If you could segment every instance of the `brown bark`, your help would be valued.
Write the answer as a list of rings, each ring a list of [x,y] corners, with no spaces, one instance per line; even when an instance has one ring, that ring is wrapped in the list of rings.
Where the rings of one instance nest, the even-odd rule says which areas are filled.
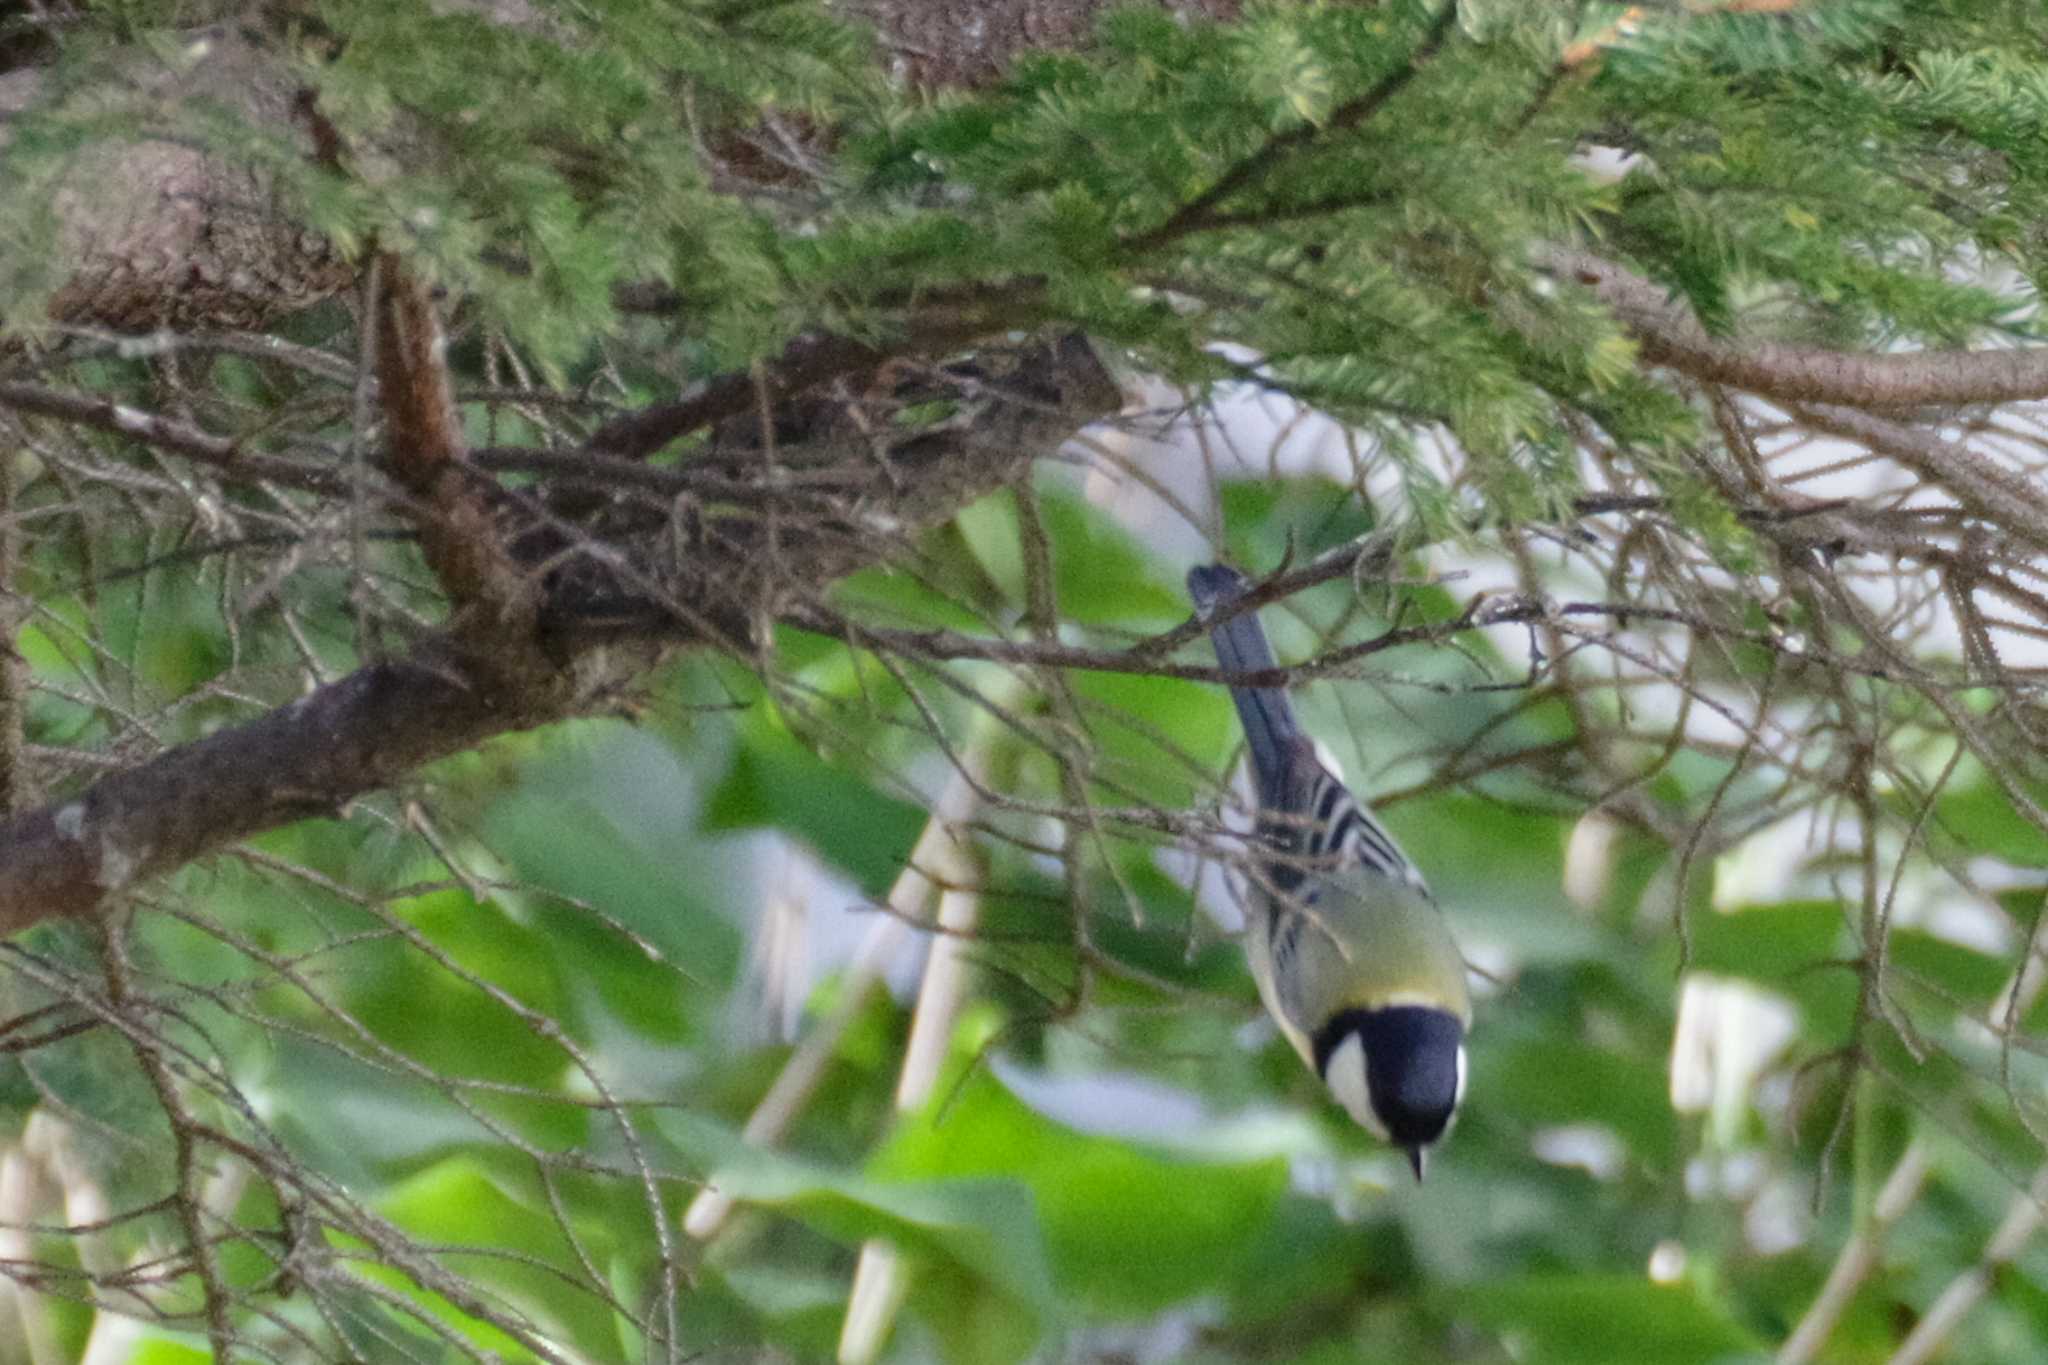
[[[1893,408],[2016,402],[2048,398],[2048,347],[1871,353],[1844,352],[1711,336],[1672,292],[1619,264],[1581,251],[1552,247],[1538,257],[1545,266],[1593,290],[1637,339],[1644,359],[1698,379],[1780,402]]]
[[[489,671],[498,687],[524,689],[547,672],[534,630],[539,617],[539,585],[533,575],[516,563],[501,534],[490,493],[494,485],[466,464],[466,444],[445,354],[446,340],[430,288],[393,253],[382,253],[372,276],[371,322],[378,395],[384,411],[388,470],[410,495],[423,553],[448,597],[459,637],[470,643],[471,671]]]
[[[588,580],[556,575],[545,640],[513,627],[465,635],[462,621],[403,660],[374,663],[287,706],[101,779],[76,796],[0,824],[0,935],[55,917],[90,912],[110,894],[268,827],[335,812],[357,797],[390,786],[421,766],[499,734],[561,719],[645,670],[666,648],[746,640],[751,627],[818,597],[832,581],[878,560],[900,542],[1016,477],[1080,426],[1115,410],[1120,394],[1085,342],[1073,337],[1059,343],[987,348],[972,373],[921,372],[915,402],[950,384],[969,414],[946,428],[918,430],[890,445],[844,443],[832,431],[785,451],[832,492],[781,523],[775,491],[788,481],[788,464],[758,465],[752,491],[736,482],[721,516],[698,521],[673,561],[611,583],[614,617],[595,621],[578,595]],[[884,408],[858,424],[887,430],[891,383],[886,366],[864,385]],[[548,661],[510,671],[478,646],[494,638],[506,653]],[[435,533],[457,538],[479,530],[469,524],[443,524]],[[473,476],[473,467],[452,463],[432,478]]]
[[[391,784],[427,762],[475,745],[491,735],[537,724],[566,712],[573,698],[566,673],[555,692],[512,698],[472,685],[455,653],[439,642],[402,661],[371,665],[296,702],[96,782],[77,798],[43,807],[0,827],[0,933],[11,933],[48,918],[90,912],[106,894],[175,868],[227,842],[295,819],[333,815],[352,798]]]

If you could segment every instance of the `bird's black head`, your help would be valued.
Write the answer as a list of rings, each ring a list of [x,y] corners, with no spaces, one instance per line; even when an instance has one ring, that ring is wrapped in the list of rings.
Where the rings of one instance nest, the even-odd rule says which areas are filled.
[[[1420,1179],[1426,1151],[1446,1133],[1462,1097],[1465,1079],[1464,1025],[1449,1011],[1421,1005],[1398,1005],[1375,1009],[1349,1008],[1331,1019],[1314,1039],[1317,1066],[1330,1090],[1361,1124],[1408,1153]]]

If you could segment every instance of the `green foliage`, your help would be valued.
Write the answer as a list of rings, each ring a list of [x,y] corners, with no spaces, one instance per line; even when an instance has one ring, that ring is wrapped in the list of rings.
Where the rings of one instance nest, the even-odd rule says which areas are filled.
[[[1285,1164],[1274,1159],[1247,1164],[1178,1160],[1130,1144],[1073,1133],[1037,1115],[983,1071],[960,1079],[921,1115],[907,1122],[877,1154],[871,1172],[883,1179],[921,1181],[995,1177],[1018,1182],[1031,1194],[1036,1225],[1042,1230],[1061,1303],[1085,1312],[1120,1317],[1158,1311],[1212,1288],[1242,1266],[1251,1248],[1250,1234],[1274,1216],[1285,1182]],[[1191,1181],[1203,1188],[1199,1200],[1181,1197]]]
[[[1761,1343],[1688,1288],[1656,1286],[1638,1278],[1534,1277],[1473,1286],[1460,1300],[1480,1305],[1477,1315],[1493,1327],[1523,1335],[1529,1360],[1590,1365],[1650,1360],[1717,1365],[1767,1358]]]
[[[765,715],[750,726],[753,732],[735,755],[732,768],[707,801],[707,824],[713,831],[774,825],[797,835],[855,880],[871,895],[882,895],[900,872],[924,819],[914,807],[890,798],[858,778],[828,765]]]

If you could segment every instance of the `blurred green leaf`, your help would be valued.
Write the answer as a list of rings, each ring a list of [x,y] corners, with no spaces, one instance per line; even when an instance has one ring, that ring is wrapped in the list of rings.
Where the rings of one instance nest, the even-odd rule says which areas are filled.
[[[1763,1360],[1763,1344],[1738,1325],[1728,1310],[1690,1285],[1658,1285],[1646,1278],[1589,1274],[1537,1276],[1448,1287],[1434,1295],[1441,1309],[1524,1342],[1523,1359],[1542,1365],[1633,1365],[1653,1361],[1661,1365],[1745,1365]]]
[[[1016,1345],[1034,1340],[1057,1315],[1057,1297],[1031,1192],[1013,1180],[986,1178],[895,1179],[880,1171],[863,1177],[747,1146],[703,1123],[668,1113],[659,1120],[664,1134],[707,1166],[706,1183],[753,1207],[773,1209],[803,1221],[850,1248],[871,1237],[885,1238],[919,1260],[949,1264],[968,1276],[960,1302],[924,1302],[926,1311],[950,1318],[966,1309],[1003,1319],[1002,1324],[954,1322],[949,1330]],[[928,1264],[913,1274],[932,1273]]]
[[[1383,819],[1414,863],[1424,871],[1433,892],[1458,930],[1502,941],[1530,961],[1579,957],[1595,950],[1599,935],[1571,903],[1563,889],[1563,857],[1570,824],[1561,817],[1524,811],[1457,792],[1441,792],[1385,810]]]
[[[1936,802],[1932,826],[1950,845],[2026,867],[2048,867],[2048,835],[2028,821],[1976,760],[1966,760]],[[1888,802],[1910,819],[1916,807],[1900,792]],[[2030,793],[2038,803],[2048,796],[2048,789],[2037,787]]]
[[[1855,1008],[1857,979],[1848,962],[1848,942],[1842,907],[1826,900],[1743,907],[1735,911],[1706,911],[1689,916],[1690,969],[1725,974],[1767,985],[1796,1001],[1805,1010],[1805,1033],[1825,1047],[1843,1043]]]
[[[1218,1284],[1243,1262],[1252,1237],[1272,1215],[1286,1186],[1285,1164],[1272,1160],[1239,1164],[1194,1162],[1147,1150],[1136,1144],[1071,1132],[1034,1112],[984,1069],[978,1069],[917,1118],[906,1120],[870,1165],[876,1178],[929,1180],[980,1177],[1012,1179],[1031,1192],[1062,1295],[1116,1315],[1152,1311]]]
[[[1889,943],[1890,965],[1937,989],[1954,1008],[1980,1011],[1991,1005],[2008,984],[2009,970],[2000,957],[1952,942],[1913,925],[1891,929]]]
[[[524,766],[518,788],[493,802],[482,823],[487,840],[525,881],[602,910],[680,962],[698,981],[727,981],[738,963],[740,942],[732,920],[719,912],[722,885],[735,871],[728,854],[701,837],[696,827],[697,791],[670,748],[642,732],[595,724],[585,735],[563,734]],[[556,920],[578,917],[558,903]]]
[[[1664,1055],[1636,1059],[1606,1049],[1545,1034],[1503,1047],[1480,1050],[1473,1085],[1501,1114],[1511,1114],[1533,1125],[1601,1124],[1619,1133],[1638,1159],[1668,1170],[1674,1163],[1679,1135],[1678,1117],[1671,1109]]]
[[[1303,560],[1369,533],[1378,524],[1371,508],[1352,485],[1316,478],[1270,478],[1262,479],[1229,479],[1218,484],[1217,492],[1231,561],[1253,573],[1271,572],[1290,552]]]
[[[1182,591],[1165,576],[1157,560],[1109,514],[1068,489],[1040,480],[1037,488],[1040,511],[1053,557],[1055,598],[1061,617],[1085,625],[1157,625],[1185,619],[1192,611]]]
[[[1070,680],[1097,745],[1090,771],[1103,802],[1119,805],[1138,799],[1183,806],[1209,787],[1224,755],[1237,737],[1236,722],[1224,689],[1172,679],[1095,671],[1076,675]]]
[[[962,542],[975,557],[982,573],[1014,604],[1022,604],[1028,600],[1025,564],[1014,493],[1005,488],[971,503],[957,514],[953,523]]]
[[[916,574],[888,567],[865,570],[841,581],[834,589],[834,603],[857,619],[885,627],[912,628],[949,628],[973,633],[987,630],[986,612],[1002,605],[995,585],[980,580],[973,558],[951,538],[937,533],[928,540]]]
[[[1698,970],[1713,971],[1766,983],[1778,983],[1842,958],[1847,941],[1842,906],[1825,900],[1745,906],[1737,911],[1699,913],[1690,920],[1690,964]]]
[[[161,1334],[157,1329],[152,1329],[143,1340],[134,1343],[127,1358],[131,1365],[208,1365],[214,1357],[206,1346]]]
[[[735,753],[730,770],[706,800],[705,825],[713,831],[775,826],[805,841],[855,881],[868,896],[881,897],[899,873],[923,825],[925,814],[823,761],[788,736],[760,726]]]

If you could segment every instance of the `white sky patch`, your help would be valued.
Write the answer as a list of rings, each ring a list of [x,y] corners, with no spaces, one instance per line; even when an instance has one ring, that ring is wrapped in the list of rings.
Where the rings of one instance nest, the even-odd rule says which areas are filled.
[[[1278,1155],[1294,1159],[1329,1155],[1330,1149],[1313,1115],[1294,1109],[1260,1107],[1227,1113],[1215,1111],[1195,1093],[1145,1075],[1120,1070],[1041,1072],[996,1054],[990,1060],[991,1071],[1021,1102],[1047,1119],[1080,1133],[1152,1144],[1184,1154],[1216,1160],[1256,1160]]]
[[[1531,1138],[1531,1150],[1538,1159],[1552,1165],[1582,1169],[1595,1178],[1604,1181],[1615,1179],[1623,1170],[1626,1158],[1626,1148],[1619,1136],[1606,1125],[1588,1123],[1539,1129]]]
[[[1754,1251],[1766,1256],[1782,1254],[1803,1245],[1812,1233],[1811,1198],[1802,1186],[1789,1179],[1780,1178],[1766,1184],[1744,1212],[1743,1225],[1746,1238]]]
[[[1682,984],[1670,1064],[1670,1098],[1678,1113],[1708,1113],[1714,1142],[1725,1150],[1737,1140],[1744,1115],[1752,1108],[1752,1094],[1758,1077],[1798,1034],[1798,1012],[1781,997],[1746,982],[1702,973],[1688,973]]]
[[[1619,821],[1600,809],[1589,811],[1575,822],[1567,843],[1562,879],[1564,893],[1580,910],[1595,911],[1604,902],[1611,884],[1617,848],[1623,828]]]

